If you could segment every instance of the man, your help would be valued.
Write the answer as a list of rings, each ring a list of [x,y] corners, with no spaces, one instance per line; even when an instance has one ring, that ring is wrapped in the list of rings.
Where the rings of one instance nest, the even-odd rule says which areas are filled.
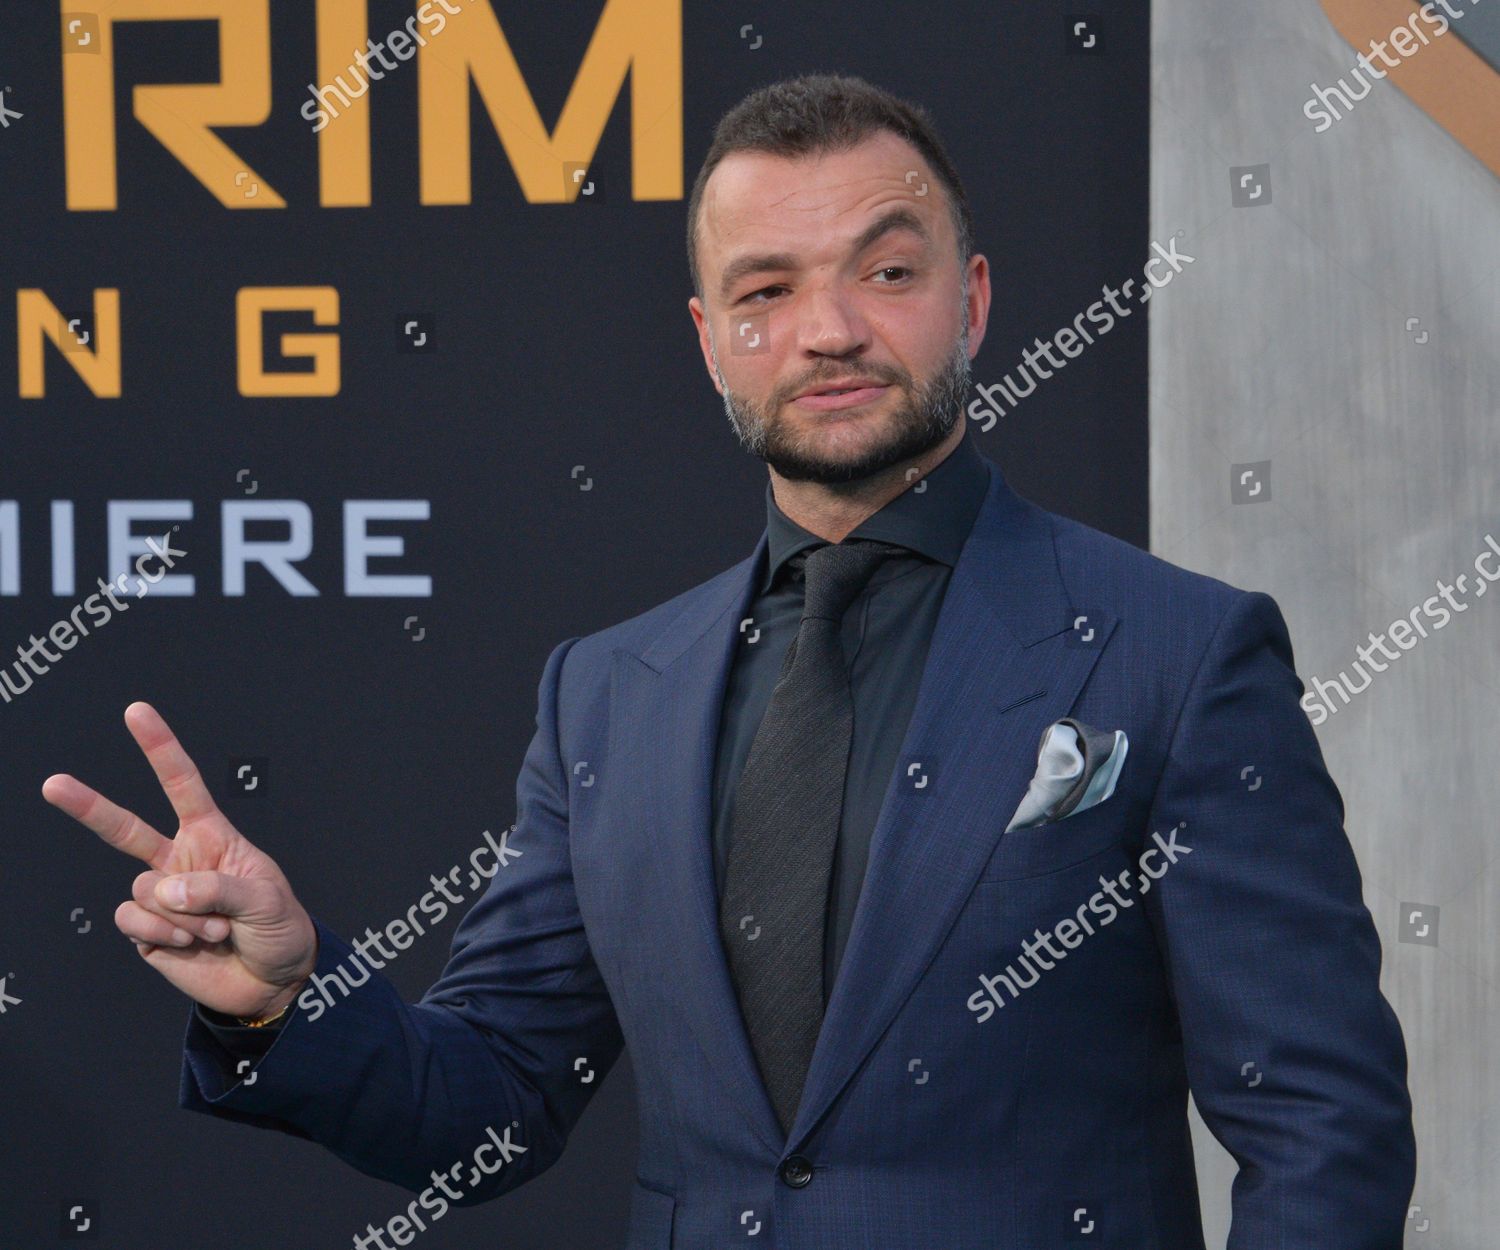
[[[1239,1165],[1230,1245],[1237,1250],[1396,1250],[1415,1166],[1402,1033],[1378,986],[1380,951],[1342,821],[1342,803],[1304,713],[1286,627],[1273,599],[1188,572],[1019,498],[967,436],[962,404],[989,310],[990,280],[958,178],[923,112],[855,79],[815,76],[758,90],[722,120],[689,202],[690,314],[737,437],[768,464],[767,530],[748,559],[647,613],[553,650],[540,680],[537,724],[492,882],[458,927],[446,970],[417,1005],[403,1005],[378,963],[307,914],[274,864],[230,827],[162,718],[143,703],[125,713],[182,822],[171,842],[69,776],[48,778],[45,797],[150,867],[116,917],[149,962],[194,999],[180,1099],[186,1107],[318,1140],[363,1172],[465,1205],[514,1189],[547,1168],[627,1041],[640,1093],[641,1151],[627,1246],[705,1250],[751,1234],[780,1249],[1021,1250],[1074,1243],[1181,1250],[1203,1246],[1186,1109],[1188,1092]],[[488,1135],[494,1169],[452,1166]]]

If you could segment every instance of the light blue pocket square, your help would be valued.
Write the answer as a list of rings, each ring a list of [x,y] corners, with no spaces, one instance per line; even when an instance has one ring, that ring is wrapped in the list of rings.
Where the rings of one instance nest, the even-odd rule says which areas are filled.
[[[1124,730],[1109,732],[1097,730],[1073,718],[1064,718],[1048,726],[1040,739],[1037,770],[1006,831],[1029,828],[1062,819],[1107,800],[1112,794],[1127,754],[1128,740]]]

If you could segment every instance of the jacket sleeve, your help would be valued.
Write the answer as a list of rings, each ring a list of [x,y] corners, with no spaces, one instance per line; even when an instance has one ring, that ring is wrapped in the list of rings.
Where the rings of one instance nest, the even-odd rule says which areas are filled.
[[[445,879],[458,907],[483,890],[457,926],[443,973],[416,1004],[406,1004],[372,962],[384,962],[371,943],[359,942],[369,961],[314,916],[319,946],[315,973],[262,1058],[241,1074],[227,1068],[223,1049],[195,1010],[189,1016],[179,1100],[182,1107],[315,1140],[362,1172],[420,1193],[447,1172],[449,1189],[463,1190],[452,1205],[469,1205],[515,1188],[543,1171],[559,1158],[571,1130],[624,1046],[618,1020],[587,941],[574,890],[569,849],[568,776],[558,751],[558,689],[570,638],[550,653],[539,688],[536,727],[517,781],[517,825]],[[437,923],[444,896],[434,888],[415,913],[423,925]]]
[[[1209,1129],[1240,1165],[1233,1187],[1229,1250],[1399,1250],[1416,1167],[1401,1027],[1379,987],[1381,951],[1344,824],[1343,803],[1299,699],[1303,692],[1283,615],[1270,595],[1241,591],[1219,623],[1185,695],[1151,811],[1152,845],[1178,843],[1177,852],[1160,853],[1145,901],[1163,950],[1179,1017],[1190,1089]]]

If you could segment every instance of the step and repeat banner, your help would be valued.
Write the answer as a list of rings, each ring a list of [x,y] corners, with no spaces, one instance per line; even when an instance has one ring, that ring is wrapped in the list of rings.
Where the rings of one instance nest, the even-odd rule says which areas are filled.
[[[765,466],[740,449],[704,368],[689,310],[685,199],[719,116],[757,86],[807,72],[854,73],[929,109],[965,182],[994,284],[988,336],[973,366],[972,433],[1023,494],[1144,546],[1148,538],[1145,265],[1192,244],[1148,232],[1149,10],[987,2],[684,6],[677,0],[510,3],[505,0],[23,0],[0,11],[0,878],[0,1241],[7,1245],[343,1246],[407,1201],[309,1142],[179,1110],[178,1084],[189,1001],[148,968],[112,922],[140,867],[45,803],[40,785],[66,771],[171,833],[177,825],[121,715],[138,698],[164,713],[232,822],[280,863],[309,911],[349,938],[405,910],[438,873],[510,826],[544,658],[557,643],[640,613],[745,557],[764,526]],[[504,1201],[449,1213],[429,1244],[594,1249],[621,1244],[637,1155],[629,1052],[608,1076],[556,1167]],[[444,966],[453,914],[390,962],[383,974],[414,1001]],[[1057,357],[1050,343],[1083,316],[1095,330],[1085,348]]]

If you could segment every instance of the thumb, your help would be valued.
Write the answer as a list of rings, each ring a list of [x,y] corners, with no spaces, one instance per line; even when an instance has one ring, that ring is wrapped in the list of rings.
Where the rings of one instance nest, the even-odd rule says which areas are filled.
[[[154,895],[160,905],[170,910],[192,914],[214,914],[245,919],[276,910],[275,887],[272,883],[238,877],[212,870],[198,870],[164,876],[155,886]]]

